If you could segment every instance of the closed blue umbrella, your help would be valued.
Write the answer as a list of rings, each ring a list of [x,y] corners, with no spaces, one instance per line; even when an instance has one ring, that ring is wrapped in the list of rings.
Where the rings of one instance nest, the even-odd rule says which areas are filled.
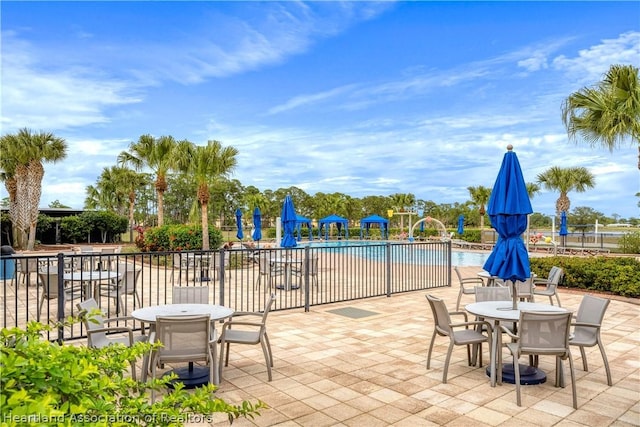
[[[562,238],[562,245],[566,247],[566,237],[568,233],[567,228],[567,220],[566,211],[562,211],[561,214],[560,227],[559,234]]]
[[[252,239],[259,242],[262,238],[261,227],[261,212],[260,210],[257,206],[254,210],[253,216],[253,220],[254,230],[252,234]]]
[[[522,171],[516,155],[512,150],[512,146],[508,145],[505,155],[490,197],[487,210],[493,227],[498,232],[498,239],[483,268],[492,275],[508,281],[524,281],[530,277],[530,265],[528,253],[521,236],[527,228],[527,215],[533,213]],[[514,310],[517,303],[517,294],[513,288],[513,296]]]
[[[235,212],[237,231],[236,238],[237,236],[238,240],[242,240],[244,236],[243,237],[242,224],[242,213],[240,209],[238,207]]]
[[[287,248],[294,247],[297,245],[296,241],[294,237],[294,231],[296,226],[297,218],[294,206],[290,195],[287,195],[285,198],[282,209],[281,217],[283,228],[283,236],[281,242],[281,247]]]
[[[458,222],[458,226],[457,231],[458,235],[462,235],[464,232],[464,215],[459,215]]]

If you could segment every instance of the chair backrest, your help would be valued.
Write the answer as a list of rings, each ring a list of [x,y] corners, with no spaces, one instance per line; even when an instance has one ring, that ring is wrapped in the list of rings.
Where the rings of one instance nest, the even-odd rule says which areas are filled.
[[[522,298],[527,297],[531,297],[533,294],[533,283],[531,278],[528,279],[524,281],[515,281],[515,286],[516,292],[518,297]]]
[[[209,304],[209,286],[187,286],[183,287],[179,286],[174,286],[172,290],[172,304]]]
[[[518,341],[521,352],[528,353],[563,355],[568,354],[569,349],[570,326],[572,313],[568,311],[564,312],[551,312],[521,311],[520,318],[518,326],[519,330],[519,337]]]
[[[489,287],[479,286],[475,286],[475,298],[476,302],[493,301],[510,301],[512,300],[510,288],[508,287],[494,286]]]
[[[42,292],[47,299],[54,299],[58,297],[59,286],[60,286],[57,272],[52,272],[50,271],[47,273],[38,272],[38,277],[40,282],[43,286]]]
[[[271,259],[270,255],[268,253],[264,254],[261,254],[258,259],[259,261],[259,273],[263,275],[269,275],[271,271]]]
[[[18,271],[27,274],[34,273],[38,273],[38,258],[20,258],[18,265]]]
[[[586,323],[594,325],[601,325],[607,308],[611,300],[593,296],[587,294],[583,296],[576,318],[576,323]],[[594,343],[599,328],[581,326],[577,325],[574,330],[579,331],[582,336],[592,336]]]
[[[210,315],[199,315],[197,316],[158,316],[156,319],[156,333],[157,339],[164,345],[158,351],[159,361],[184,361],[207,360],[210,354]]]
[[[450,325],[451,321],[450,318],[449,313],[443,300],[437,297],[428,294],[426,297],[428,301],[432,311],[434,318],[436,331],[441,335],[450,335],[451,331]]]
[[[142,271],[142,268],[135,268],[133,265],[125,263],[119,263],[117,267],[117,272],[122,275],[119,280],[118,284],[119,292],[122,294],[131,294],[135,293],[136,289],[136,285]]]
[[[463,279],[461,274],[458,268],[458,266],[454,266],[454,270],[458,278],[459,282],[462,282],[462,278]]]
[[[268,314],[269,314],[276,299],[276,295],[275,294],[271,294],[265,305],[265,310],[264,308],[262,319],[262,323],[263,327],[265,326]]]
[[[564,272],[562,268],[555,266],[553,266],[550,270],[547,281],[548,282],[548,286],[551,286],[556,287],[561,281],[564,275]]]
[[[105,327],[104,326],[104,318],[95,299],[91,298],[80,302],[76,304],[76,305],[83,319],[83,322],[87,331],[91,331]],[[110,342],[107,338],[105,332],[97,332],[95,333],[88,334],[88,342],[89,346],[99,348],[109,344]]]

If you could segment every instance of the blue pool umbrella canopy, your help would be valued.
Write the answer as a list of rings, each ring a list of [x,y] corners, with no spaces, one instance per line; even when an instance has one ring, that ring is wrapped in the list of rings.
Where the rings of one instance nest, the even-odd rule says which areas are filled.
[[[293,202],[290,195],[286,195],[282,208],[281,219],[283,227],[283,235],[280,246],[285,248],[289,248],[294,247],[297,245],[293,234],[296,226],[296,222],[297,218]]]
[[[462,235],[464,232],[464,215],[459,215],[458,220],[458,224],[457,233],[458,235]]]
[[[257,206],[254,210],[253,215],[253,220],[254,230],[252,234],[252,239],[259,242],[262,238],[261,225],[261,212],[260,210]]]
[[[238,240],[242,240],[244,236],[243,237],[242,222],[242,212],[238,207],[235,212],[237,231],[236,238],[237,236]]]
[[[524,281],[531,276],[528,252],[521,237],[527,227],[527,215],[533,213],[525,182],[517,156],[512,150],[513,146],[509,145],[505,154],[489,200],[487,211],[493,227],[498,232],[498,239],[492,251],[484,265],[484,269],[492,275],[515,284],[515,281]],[[514,309],[517,298],[516,290],[513,290],[514,300]]]

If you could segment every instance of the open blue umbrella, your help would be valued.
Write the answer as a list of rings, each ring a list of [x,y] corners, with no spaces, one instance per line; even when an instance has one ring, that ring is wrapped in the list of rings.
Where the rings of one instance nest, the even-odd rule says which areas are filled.
[[[507,149],[490,197],[487,210],[493,227],[498,232],[498,239],[483,268],[492,275],[511,282],[515,288],[515,281],[525,281],[531,276],[529,258],[527,250],[521,236],[527,228],[527,215],[533,213],[525,182],[519,162],[516,155],[512,150],[513,146],[509,145]],[[514,289],[512,290],[514,309],[517,303],[517,294]]]
[[[235,212],[237,231],[236,238],[237,236],[238,240],[242,240],[244,236],[243,237],[242,224],[242,213],[240,209],[238,207]]]
[[[281,242],[281,247],[288,248],[295,247],[297,244],[293,234],[296,226],[297,218],[294,206],[290,195],[286,195],[282,208],[281,219],[283,227],[283,236]]]
[[[464,215],[460,214],[458,220],[458,224],[457,233],[458,235],[462,235],[464,232]]]
[[[260,210],[257,206],[254,210],[253,216],[253,220],[254,230],[252,234],[252,239],[259,242],[262,238],[261,227],[261,212]]]

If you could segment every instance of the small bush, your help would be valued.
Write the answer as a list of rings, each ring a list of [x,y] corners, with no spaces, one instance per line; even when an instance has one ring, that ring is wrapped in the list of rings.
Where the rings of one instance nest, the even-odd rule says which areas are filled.
[[[640,231],[636,231],[632,233],[627,233],[623,235],[620,239],[618,243],[620,249],[623,253],[630,254],[640,254]]]
[[[640,297],[640,262],[631,257],[596,257],[590,258],[568,257],[537,257],[531,259],[531,271],[541,277],[547,277],[552,266],[557,266],[563,268],[565,275],[563,285],[568,287],[609,293],[629,297]]]
[[[246,401],[239,405],[231,405],[214,395],[215,386],[208,385],[190,392],[178,386],[174,391],[152,404],[147,396],[150,388],[164,388],[171,377],[166,377],[145,383],[137,382],[125,375],[130,369],[130,361],[140,357],[152,348],[151,344],[139,343],[131,347],[115,345],[100,349],[50,342],[43,338],[43,333],[52,328],[31,321],[25,330],[3,328],[0,332],[0,364],[2,371],[0,378],[0,415],[3,425],[13,426],[19,425],[126,426],[130,425],[153,426],[180,426],[195,418],[208,418],[214,413],[226,413],[230,422],[239,417],[252,417],[259,414],[258,410],[267,406],[261,402],[254,404]]]
[[[202,227],[193,225],[163,225],[165,226],[152,228],[145,230],[143,234],[136,238],[136,243],[141,250],[146,251],[172,251],[195,250],[202,248]],[[211,227],[209,231],[210,248],[217,248],[223,243],[222,234],[218,229]]]

